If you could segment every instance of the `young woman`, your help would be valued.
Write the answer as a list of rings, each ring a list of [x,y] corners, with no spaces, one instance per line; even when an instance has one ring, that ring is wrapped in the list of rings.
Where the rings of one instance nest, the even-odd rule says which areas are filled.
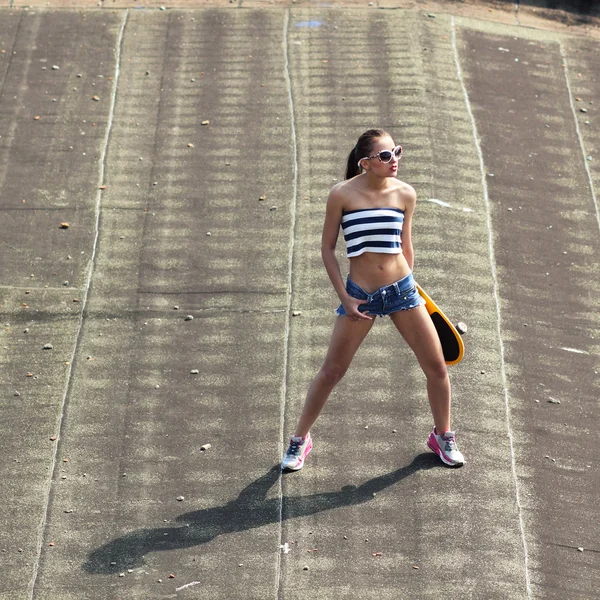
[[[363,133],[349,155],[345,180],[332,188],[327,203],[322,239],[322,258],[329,277],[341,301],[325,361],[309,387],[304,407],[282,463],[284,470],[300,470],[312,447],[310,429],[319,415],[333,389],[345,374],[357,350],[374,323],[374,316],[389,315],[395,326],[414,352],[427,380],[427,391],[434,424],[426,445],[447,465],[460,466],[465,461],[456,444],[455,435],[450,426],[450,383],[438,336],[415,285],[412,273],[414,258],[411,236],[412,219],[417,195],[412,187],[396,178],[402,147],[396,145],[387,131],[373,129]],[[345,285],[334,253],[341,225],[350,264],[350,271]]]

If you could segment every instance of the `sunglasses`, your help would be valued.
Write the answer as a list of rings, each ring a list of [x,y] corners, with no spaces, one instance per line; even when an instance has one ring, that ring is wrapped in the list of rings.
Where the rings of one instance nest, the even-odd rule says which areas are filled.
[[[402,146],[398,145],[392,150],[383,150],[371,156],[365,157],[359,160],[358,163],[359,168],[362,168],[360,164],[361,160],[368,160],[376,158],[383,163],[389,163],[394,155],[399,161],[402,156],[403,151]]]

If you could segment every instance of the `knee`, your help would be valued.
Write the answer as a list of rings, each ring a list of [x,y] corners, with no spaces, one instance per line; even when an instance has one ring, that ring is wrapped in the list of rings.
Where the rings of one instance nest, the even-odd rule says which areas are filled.
[[[335,386],[344,376],[348,368],[340,365],[332,364],[324,364],[320,370],[319,376],[324,384],[328,386]]]
[[[443,358],[440,358],[423,365],[423,370],[427,378],[432,380],[441,381],[445,380],[448,376],[447,366]]]

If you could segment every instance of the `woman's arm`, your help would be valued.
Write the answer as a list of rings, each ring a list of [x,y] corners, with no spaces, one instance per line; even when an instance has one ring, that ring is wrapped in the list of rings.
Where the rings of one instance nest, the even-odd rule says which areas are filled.
[[[330,193],[327,201],[325,218],[322,235],[321,254],[327,273],[336,292],[341,302],[343,303],[349,298],[341,275],[339,264],[335,255],[335,250],[339,233],[340,225],[342,216],[343,200],[340,194],[335,187]]]
[[[343,200],[342,195],[337,188],[333,188],[330,193],[327,203],[325,219],[322,236],[321,255],[327,272],[333,286],[344,308],[347,317],[354,321],[361,319],[371,320],[373,318],[357,310],[359,306],[367,302],[366,300],[359,300],[348,295],[341,274],[339,264],[335,255],[335,250],[339,232],[343,209]]]
[[[409,267],[412,271],[414,267],[414,252],[412,242],[412,219],[416,203],[416,192],[412,187],[407,185],[407,189],[402,194],[405,207],[404,212],[404,220],[402,232],[402,250]]]

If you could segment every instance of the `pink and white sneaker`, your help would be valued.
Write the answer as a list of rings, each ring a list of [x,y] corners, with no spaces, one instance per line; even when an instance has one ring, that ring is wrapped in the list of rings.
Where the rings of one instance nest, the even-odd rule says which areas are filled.
[[[300,437],[291,437],[290,444],[281,464],[281,469],[284,470],[295,471],[299,470],[303,467],[305,459],[312,449],[312,440],[309,432],[304,438]]]
[[[462,466],[465,462],[464,457],[457,447],[455,433],[452,431],[447,431],[442,435],[438,435],[435,426],[427,441],[427,446],[435,453],[436,453],[445,464],[451,466]]]

